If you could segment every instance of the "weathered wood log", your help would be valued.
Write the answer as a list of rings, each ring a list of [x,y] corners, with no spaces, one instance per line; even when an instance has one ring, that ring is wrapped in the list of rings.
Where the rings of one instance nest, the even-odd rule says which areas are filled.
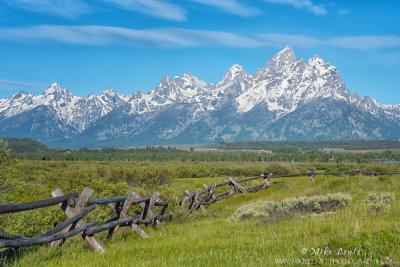
[[[62,205],[61,207],[64,211],[67,217],[71,218],[80,213],[83,208],[88,202],[94,191],[90,189],[87,187],[85,187],[82,193],[79,197],[77,203],[78,204],[79,202],[79,206],[76,207],[76,209],[69,206]],[[87,245],[94,250],[101,253],[104,252],[104,249],[100,243],[94,236],[90,237],[83,234],[82,236],[84,239]],[[55,197],[63,195],[62,189],[58,188],[52,192],[52,196]],[[81,219],[76,223],[76,227],[81,227],[85,224],[83,220]],[[67,231],[70,229],[70,225],[63,230],[63,231]],[[59,241],[56,241],[56,243],[52,243],[57,246]]]
[[[140,237],[145,238],[149,238],[149,236],[147,234],[139,225],[135,224],[131,224],[131,232],[136,232]]]
[[[42,235],[39,235],[41,236],[39,237],[52,235],[60,231],[70,225],[76,222],[86,215],[92,211],[97,208],[97,205],[93,205],[82,211],[76,215],[70,218],[68,218],[63,222],[59,223],[51,230]]]
[[[238,181],[231,178],[229,178],[230,183],[233,184],[236,193],[240,192],[243,193],[247,193],[245,189],[241,186],[238,184],[240,183],[236,182]]]
[[[196,196],[197,197],[199,195],[200,189],[198,189],[194,191],[193,194],[192,194],[188,197],[191,197],[191,201],[189,205],[188,209],[191,209],[197,202]],[[190,196],[194,195],[193,196],[193,197]]]
[[[182,206],[184,205],[186,201],[190,200],[190,205],[189,203],[188,209],[192,209],[190,208],[196,203],[197,203],[195,198],[196,194],[199,196],[202,190],[198,189],[196,190],[195,190],[191,193],[190,191],[186,190],[185,189],[185,194],[186,192],[187,196],[180,200],[180,205]]]
[[[30,202],[25,203],[11,204],[0,205],[0,214],[2,214],[18,212],[35,209],[39,208],[58,204],[66,201],[70,198],[79,196],[78,195],[78,193],[72,193],[70,194],[58,197],[47,199]]]
[[[110,198],[91,198],[87,203],[87,205],[101,204],[105,204],[114,203],[123,202],[127,199],[127,195],[121,195],[123,196],[118,196]],[[152,196],[147,196],[145,197],[132,200],[134,201],[130,204],[134,205],[144,202],[150,199],[151,197]],[[71,199],[68,204],[71,206],[75,206],[77,201],[77,198],[75,197]]]
[[[156,214],[154,210],[154,205],[158,199],[160,195],[160,193],[158,192],[154,192],[151,199],[148,211],[150,217],[154,216]],[[163,229],[163,226],[160,221],[156,218],[154,221],[156,228],[161,229]]]
[[[118,217],[120,216],[116,215],[114,216],[105,222],[106,223],[112,222],[117,220],[120,218]]]
[[[77,209],[70,207],[70,205],[72,198],[68,199],[68,206],[63,205],[61,205],[61,207],[65,212],[67,216],[67,219],[73,217],[77,214],[81,212],[81,208],[83,204],[84,206],[90,198],[94,191],[89,189],[85,187],[82,193],[79,197],[77,201],[74,205],[77,205]],[[76,224],[74,223],[75,224],[70,224],[65,227],[65,228],[60,230],[59,233],[62,233],[67,232],[74,228]],[[62,240],[58,240],[51,243],[51,246],[56,247],[61,246],[65,240],[66,239]],[[63,196],[62,191],[58,191],[59,188],[52,192],[56,192],[57,190],[56,195],[58,193]],[[71,214],[67,215],[67,210]],[[81,225],[83,224],[85,223],[81,223]]]
[[[139,223],[143,224],[148,225],[152,223],[154,223],[155,219],[156,221],[159,216],[160,216],[159,213],[155,213],[155,214],[147,219],[141,220],[135,224],[141,224]]]
[[[155,213],[153,208],[157,202],[158,199],[160,195],[160,193],[156,192],[154,192],[149,202],[142,203],[140,204],[143,209],[143,211],[140,217],[140,219],[145,219],[148,214],[150,217],[154,216]],[[155,220],[156,227],[159,229],[162,229],[163,227],[161,223],[159,220]],[[162,204],[163,208],[164,206],[163,211],[165,211],[165,209],[168,205],[168,202],[162,203],[164,202],[159,202],[158,205]]]
[[[161,215],[165,215],[164,214],[168,206],[168,202],[167,205],[164,205],[160,213]]]
[[[21,247],[37,245],[50,243],[56,240],[60,240],[68,238],[77,234],[83,232],[90,227],[91,227],[97,224],[99,222],[96,220],[94,221],[83,225],[75,229],[65,233],[57,234],[43,237],[29,238],[18,239],[10,240],[0,240],[0,248],[13,247]]]
[[[179,203],[180,206],[184,206],[184,205],[189,198],[187,197],[189,196],[186,196],[180,200]]]
[[[88,228],[85,232],[86,235],[92,235],[96,233],[108,230],[117,227],[115,226],[123,227],[130,226],[130,224],[150,224],[155,219],[157,219],[161,221],[171,216],[169,213],[164,215],[159,215],[157,212],[156,214],[149,218],[145,220],[141,220],[138,216],[132,216],[121,219],[111,222],[102,224],[102,225],[94,227]]]
[[[136,224],[130,223],[131,229],[132,232],[136,232],[140,237],[145,238],[149,238],[149,237],[141,227]],[[120,215],[120,219],[124,219],[127,217],[126,213],[121,212]],[[134,198],[140,196],[135,192],[133,192],[131,191],[132,194],[129,194]],[[135,198],[134,200],[126,202],[127,203],[135,203]],[[151,196],[145,198],[147,202],[148,201],[149,201],[151,197]],[[137,203],[142,203],[142,201],[141,201]],[[139,197],[138,199],[140,199]]]
[[[190,213],[191,213],[195,210],[201,207],[201,205],[210,199],[214,194],[214,192],[211,192],[211,193],[203,198],[197,203],[196,204],[196,205],[191,208]]]
[[[162,221],[168,218],[171,218],[171,214],[169,213],[165,214],[161,214],[157,216],[158,220]]]
[[[313,183],[315,179],[315,177],[317,173],[315,170],[314,172],[310,174],[310,179]]]
[[[0,240],[11,240],[25,238],[27,237],[13,235],[2,232],[0,232]]]
[[[111,222],[105,223],[99,226],[88,228],[85,232],[86,235],[90,236],[96,233],[112,229],[114,229],[118,226],[129,226],[128,223],[136,223],[140,220],[138,216],[132,216],[128,217],[123,218],[125,219],[121,219]]]
[[[165,200],[167,201],[160,202],[156,202],[155,201],[154,206],[168,206],[169,202],[169,200]]]
[[[132,202],[134,199],[135,193],[132,191],[130,191],[119,214],[119,217],[120,219],[125,218],[127,217],[127,213],[132,204]],[[119,225],[116,225],[115,228],[110,228],[109,232],[107,234],[104,239],[104,241],[109,239],[115,234],[119,227]]]
[[[140,203],[140,204],[143,209],[140,217],[142,219],[147,217],[149,211],[151,199],[150,200],[143,203],[144,202]]]
[[[16,248],[9,248],[5,250],[1,251],[0,252],[0,266],[2,266],[1,263],[2,265],[2,260],[6,258],[7,257],[12,257],[15,253],[19,252],[22,248],[18,248],[18,247]]]
[[[263,190],[268,187],[273,186],[271,185],[265,186],[265,184],[262,184],[262,185],[249,188],[248,188],[245,190],[249,193],[258,191]]]
[[[269,175],[264,174],[262,175],[263,177],[264,183],[263,187],[264,185],[264,188],[268,187],[270,184],[270,182],[269,182],[273,175],[272,173],[267,174]]]

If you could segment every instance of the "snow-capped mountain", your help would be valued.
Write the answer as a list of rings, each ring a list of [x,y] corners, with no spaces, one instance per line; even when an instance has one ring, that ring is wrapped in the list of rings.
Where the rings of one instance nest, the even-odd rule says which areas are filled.
[[[368,97],[361,98],[349,92],[335,67],[316,55],[307,61],[296,58],[291,46],[287,46],[266,63],[266,67],[258,69],[254,75],[248,74],[243,67],[235,64],[226,73],[218,83],[214,84],[205,82],[189,73],[172,78],[167,75],[161,80],[157,87],[147,93],[135,92],[130,96],[121,95],[109,88],[98,95],[90,95],[86,98],[74,96],[55,82],[40,95],[33,95],[22,91],[14,95],[9,99],[0,99],[0,136],[21,137],[31,137],[50,145],[59,146],[122,146],[188,143],[205,143],[218,141],[308,139],[389,139],[400,140],[400,105],[384,105]]]

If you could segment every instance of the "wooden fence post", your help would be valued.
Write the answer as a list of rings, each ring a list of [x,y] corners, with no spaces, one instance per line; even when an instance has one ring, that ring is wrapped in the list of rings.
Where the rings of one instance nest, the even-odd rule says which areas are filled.
[[[266,174],[262,174],[261,176],[263,176],[264,184],[263,183],[263,188],[265,188],[269,186],[270,186],[269,180],[270,180],[273,174],[271,173],[270,172],[266,178]]]
[[[127,217],[127,213],[132,204],[132,202],[134,199],[134,192],[130,191],[128,195],[126,200],[125,200],[122,208],[117,214],[120,220],[126,217]],[[109,230],[103,241],[109,240],[115,234],[119,228],[119,225],[118,225],[113,228],[109,229]],[[116,208],[116,205],[109,205],[110,209],[112,207],[117,212],[115,208]],[[115,203],[110,203],[113,204]]]
[[[310,173],[310,179],[313,183],[314,181],[314,179],[317,173],[315,170],[311,175]]]
[[[160,193],[156,192],[154,192],[150,200],[148,205],[146,214],[145,215],[146,204],[142,202],[140,204],[143,209],[143,212],[140,218],[144,220],[148,213],[149,217],[153,217],[155,215],[154,208],[154,203],[157,202],[158,199],[160,195]],[[163,225],[161,223],[158,219],[155,219],[155,226],[159,229],[163,229]],[[137,197],[140,197],[138,194]]]
[[[61,207],[65,213],[68,219],[69,218],[73,217],[81,212],[94,192],[91,188],[85,187],[82,193],[79,197],[76,203],[75,208],[71,207],[66,203],[62,204]],[[89,247],[98,252],[103,253],[104,249],[98,240],[93,236],[88,236],[83,233],[82,236]],[[52,192],[52,197],[56,197],[64,195],[64,194],[60,188],[58,188]],[[85,225],[84,221],[81,219],[76,223],[76,227],[81,227]],[[52,246],[58,246],[62,244],[64,240],[53,241]],[[60,233],[69,231],[73,226],[72,224],[67,227],[63,229]]]
[[[243,193],[247,193],[247,192],[242,186],[241,187],[237,181],[237,178],[235,178],[235,180],[231,178],[229,178],[229,182],[234,186],[236,194],[237,193],[239,193],[239,191]]]

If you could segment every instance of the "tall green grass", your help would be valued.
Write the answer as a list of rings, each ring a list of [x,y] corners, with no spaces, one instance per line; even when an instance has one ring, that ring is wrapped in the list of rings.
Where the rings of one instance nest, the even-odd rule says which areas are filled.
[[[400,185],[400,176],[382,176],[378,177],[341,175],[330,177],[316,177],[316,182],[311,182],[308,177],[272,180],[273,186],[263,191],[247,194],[237,195],[207,207],[207,212],[199,212],[165,223],[165,227],[162,231],[151,228],[145,229],[152,238],[144,240],[124,229],[117,234],[115,238],[105,244],[106,253],[100,255],[90,251],[80,237],[75,237],[58,250],[45,246],[31,248],[7,264],[11,266],[275,266],[279,260],[292,259],[334,259],[356,260],[375,259],[400,262],[400,207],[399,203]],[[328,194],[338,192],[352,196],[352,203],[334,212],[320,216],[308,215],[294,217],[272,223],[265,223],[258,221],[242,221],[234,222],[229,219],[238,207],[261,200],[280,201],[284,198]],[[369,193],[390,193],[395,196],[389,212],[371,212],[369,207],[363,203]],[[170,186],[177,185],[183,188],[194,188],[201,183],[196,179],[173,179]],[[314,255],[318,248],[332,250],[333,256]],[[200,180],[209,183],[225,179],[216,177]],[[356,251],[356,255],[336,255],[345,251]]]

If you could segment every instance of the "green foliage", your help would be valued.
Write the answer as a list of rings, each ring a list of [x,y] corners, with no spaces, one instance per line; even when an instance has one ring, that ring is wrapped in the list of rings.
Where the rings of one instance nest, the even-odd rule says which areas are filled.
[[[289,168],[286,166],[282,164],[278,163],[272,163],[268,165],[264,172],[265,173],[273,173],[273,175],[280,175],[289,174],[290,172]]]
[[[383,193],[379,195],[375,193],[370,193],[372,194],[368,194],[366,198],[364,199],[364,203],[373,211],[378,212],[382,211],[387,212],[389,211],[391,206],[390,205],[391,203],[394,199],[394,195],[390,193]]]
[[[18,170],[17,168],[18,164],[17,161],[12,159],[10,155],[10,150],[7,142],[0,139],[0,204],[6,203],[7,202],[6,197],[5,197],[7,193],[13,189],[12,183],[13,181],[9,179],[16,178],[14,177],[18,174]]]
[[[10,161],[10,149],[9,149],[7,141],[5,141],[2,139],[0,139],[0,167],[9,161]]]
[[[8,143],[10,150],[14,153],[28,153],[43,152],[50,151],[52,150],[45,145],[41,143],[30,138],[2,138]]]
[[[124,149],[113,148],[91,149],[87,148],[71,149],[51,149],[31,139],[24,139],[8,138],[14,157],[19,159],[42,160],[52,161],[56,160],[73,161],[149,161],[153,162],[162,161],[174,162],[178,161],[187,162],[219,162],[223,161],[240,162],[306,162],[365,163],[386,161],[391,162],[400,162],[400,156],[398,150],[400,146],[400,141],[366,141],[360,140],[338,141],[279,141],[275,142],[267,141],[237,142],[233,143],[225,142],[214,144],[204,145],[202,150],[191,147],[179,149],[175,147],[152,146]]]
[[[77,175],[95,189],[95,198],[114,193],[126,194],[128,190],[137,191],[144,195],[157,191],[161,193],[161,200],[171,199],[167,212],[174,212],[173,221],[163,223],[164,227],[162,231],[149,227],[143,229],[149,234],[150,239],[142,239],[125,228],[120,229],[114,238],[104,244],[106,251],[101,255],[92,252],[86,245],[80,236],[68,239],[60,249],[53,249],[48,246],[38,246],[27,249],[5,266],[129,266],[133,264],[137,266],[277,266],[277,259],[301,259],[309,260],[322,257],[309,254],[302,254],[302,248],[329,248],[336,252],[340,250],[360,250],[360,255],[344,256],[328,256],[343,259],[356,260],[361,259],[394,259],[397,266],[400,261],[400,234],[399,229],[400,207],[398,198],[393,199],[391,211],[387,213],[369,212],[363,202],[367,192],[392,192],[396,196],[400,191],[400,176],[319,176],[312,184],[307,177],[281,178],[272,180],[274,185],[265,190],[249,194],[240,194],[206,207],[206,212],[197,211],[191,214],[179,207],[177,202],[186,188],[193,189],[203,184],[222,183],[227,177],[215,175],[219,173],[227,174],[238,168],[258,175],[268,168],[269,163],[195,162],[60,162],[22,161],[22,174],[16,180],[20,182],[37,183],[45,189],[30,187],[35,192],[30,198],[40,199],[49,197],[51,191],[60,185],[67,194],[63,187],[67,177],[71,177],[70,184],[74,184],[73,175]],[[353,200],[350,206],[332,213],[324,213],[309,215],[302,215],[297,219],[280,220],[267,226],[258,220],[244,221],[232,221],[226,220],[241,206],[259,201],[272,201],[279,204],[283,199],[295,197],[331,194],[333,191],[351,195]],[[113,169],[122,169],[127,173],[135,172],[139,176],[158,167],[167,169],[173,176],[169,184],[158,186],[154,188],[136,187],[126,181],[108,182]],[[280,163],[293,173],[316,169],[326,171],[356,169],[367,169],[374,170],[375,166],[383,166],[383,171],[398,171],[400,166],[332,163]],[[106,207],[102,206],[84,218],[85,222],[99,218],[110,218]],[[188,174],[203,175],[210,173],[214,175],[198,178],[183,177],[183,168]],[[12,203],[18,202],[18,197],[15,193]],[[51,207],[47,207],[39,210],[44,213]],[[52,223],[60,219],[56,218],[47,227],[51,228]],[[98,233],[97,237],[102,240],[102,235]],[[15,229],[15,234],[21,234]],[[76,187],[79,192],[83,189]]]
[[[37,235],[42,234],[51,229],[54,225],[54,223],[63,221],[65,218],[64,212],[57,206],[52,206],[54,207],[49,207],[16,213],[12,213],[7,216],[7,221],[5,224],[4,231],[15,235],[28,236],[32,237]]]
[[[232,220],[240,221],[240,220],[263,219],[274,217],[286,217],[295,213],[301,213],[312,212],[316,213],[325,212],[329,210],[335,210],[348,204],[351,202],[351,197],[352,196],[340,193],[312,196],[304,196],[296,198],[288,198],[284,199],[279,202],[269,201],[262,201],[245,205],[238,208],[234,213]]]

